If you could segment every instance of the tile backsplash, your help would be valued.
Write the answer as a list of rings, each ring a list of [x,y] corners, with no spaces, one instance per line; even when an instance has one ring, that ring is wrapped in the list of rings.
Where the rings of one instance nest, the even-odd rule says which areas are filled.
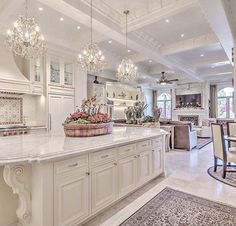
[[[23,122],[23,98],[17,97],[12,97],[0,96],[0,125],[17,124],[22,124]]]

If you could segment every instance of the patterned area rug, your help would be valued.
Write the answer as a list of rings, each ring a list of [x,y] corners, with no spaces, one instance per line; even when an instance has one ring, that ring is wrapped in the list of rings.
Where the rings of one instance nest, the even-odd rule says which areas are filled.
[[[236,187],[236,171],[236,167],[231,167],[231,168],[229,167],[226,169],[230,170],[234,170],[235,172],[228,172],[226,173],[226,177],[224,180],[222,177],[222,166],[218,166],[217,168],[217,172],[214,172],[214,167],[210,167],[208,170],[208,174],[215,179],[223,183],[227,184],[231,186]]]
[[[198,137],[197,140],[197,147],[195,148],[200,149],[212,142],[212,138],[206,138]]]
[[[204,199],[169,188],[166,188],[162,191],[147,203],[119,226],[214,226],[236,226],[236,208]]]

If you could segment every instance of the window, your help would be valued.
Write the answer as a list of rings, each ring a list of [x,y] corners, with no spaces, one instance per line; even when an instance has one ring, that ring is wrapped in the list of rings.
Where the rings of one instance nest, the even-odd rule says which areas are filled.
[[[171,95],[167,93],[162,93],[162,94],[158,96],[157,103],[157,107],[160,108],[161,108],[161,118],[169,118],[170,120],[171,116]]]
[[[232,87],[229,87],[222,89],[218,91],[217,96],[217,114],[218,118],[234,118],[233,106],[234,90]]]

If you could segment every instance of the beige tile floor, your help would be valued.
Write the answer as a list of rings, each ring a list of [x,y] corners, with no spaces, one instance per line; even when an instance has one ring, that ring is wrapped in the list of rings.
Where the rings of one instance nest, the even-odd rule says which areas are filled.
[[[160,178],[156,179],[110,208],[86,223],[84,226],[96,226],[100,225],[105,226],[115,226],[121,223],[132,214],[163,189],[167,186],[188,193],[215,201],[228,204],[236,207],[236,188],[224,184],[212,178],[207,174],[207,170],[213,163],[212,144],[210,144],[200,150],[195,149],[190,152],[184,151],[173,151],[166,153],[166,174],[165,178]]]

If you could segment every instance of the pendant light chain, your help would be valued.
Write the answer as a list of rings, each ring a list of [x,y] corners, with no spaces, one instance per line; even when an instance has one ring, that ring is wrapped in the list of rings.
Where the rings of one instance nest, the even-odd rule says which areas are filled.
[[[25,0],[25,17],[28,18],[28,0]]]
[[[126,49],[128,49],[127,38],[127,22],[128,10],[126,13]]]
[[[92,20],[93,16],[93,8],[92,10],[93,7],[92,0],[91,1],[90,7],[91,5],[90,10],[90,29],[91,35],[90,33],[91,37],[91,45],[93,42],[93,28],[92,30],[93,22]]]

